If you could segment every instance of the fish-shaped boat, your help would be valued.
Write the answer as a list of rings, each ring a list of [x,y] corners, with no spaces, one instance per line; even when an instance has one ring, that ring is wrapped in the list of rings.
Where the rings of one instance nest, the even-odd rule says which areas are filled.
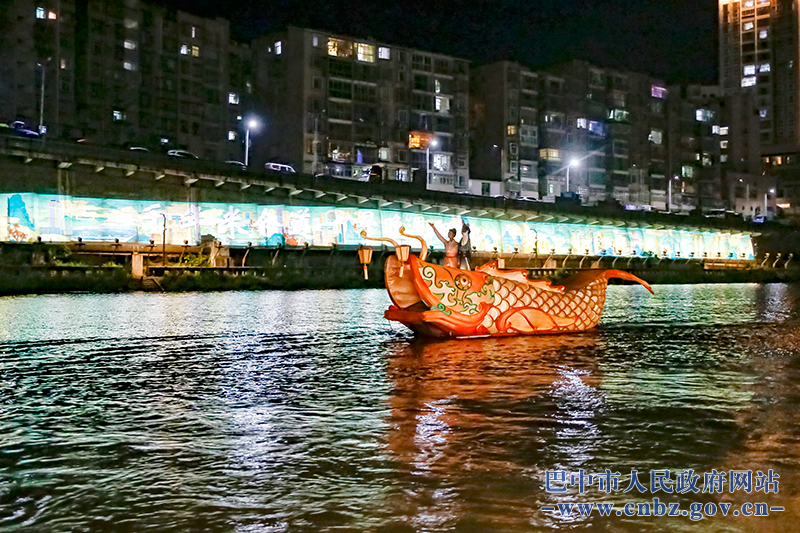
[[[407,246],[398,246],[393,240],[381,239],[395,244],[397,254],[388,257],[385,266],[385,283],[393,304],[385,313],[385,318],[402,323],[420,335],[439,337],[474,337],[553,334],[584,331],[596,327],[602,315],[609,278],[619,278],[640,283],[652,293],[652,289],[646,282],[631,274],[617,270],[585,270],[567,279],[559,286],[554,286],[548,281],[533,281],[528,279],[526,270],[500,270],[494,261],[471,271],[448,267],[426,262],[427,246],[423,238],[405,234],[401,227],[400,234],[422,241],[422,251],[419,258],[410,254]]]

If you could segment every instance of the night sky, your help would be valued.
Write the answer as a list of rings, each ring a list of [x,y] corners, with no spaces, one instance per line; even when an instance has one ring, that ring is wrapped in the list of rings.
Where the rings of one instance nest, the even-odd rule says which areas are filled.
[[[370,37],[392,44],[418,48],[463,57],[479,64],[510,58],[534,69],[573,58],[588,60],[602,66],[624,68],[648,73],[671,82],[717,83],[717,0],[711,0],[408,0],[404,1],[370,0],[150,0],[206,16],[222,16],[231,20],[231,34],[237,40],[248,40],[290,24],[359,37]]]

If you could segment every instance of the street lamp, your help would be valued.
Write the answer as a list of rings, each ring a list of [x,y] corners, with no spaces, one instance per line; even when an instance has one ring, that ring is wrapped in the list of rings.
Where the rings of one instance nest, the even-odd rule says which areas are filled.
[[[672,180],[669,180],[668,185],[668,199],[667,212],[671,214],[672,196]],[[676,175],[673,179],[677,181],[680,178]]]
[[[576,167],[580,166],[580,162],[577,158],[573,158],[567,166],[566,171],[566,193],[569,194],[570,190],[570,167]]]
[[[764,212],[763,214],[765,222],[767,220],[768,208],[768,193],[765,192],[764,197]],[[775,189],[770,189],[769,192],[771,194],[775,194]]]
[[[250,130],[258,128],[259,124],[257,120],[253,119],[249,119],[247,123],[246,128],[245,151],[245,158],[244,163],[246,167],[249,166],[249,159],[250,137]]]
[[[439,143],[435,138],[429,142],[426,148],[426,181],[429,185],[431,181],[430,162],[430,148],[432,145],[435,149]]]

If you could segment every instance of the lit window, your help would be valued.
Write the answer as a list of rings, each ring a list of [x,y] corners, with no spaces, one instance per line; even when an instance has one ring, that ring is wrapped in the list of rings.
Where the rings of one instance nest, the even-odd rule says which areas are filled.
[[[667,97],[667,89],[663,87],[654,85],[652,85],[651,88],[651,96],[656,98],[660,98],[663,99]]]
[[[744,75],[747,76],[751,76],[756,74],[756,66],[754,65],[748,65],[744,66]]]
[[[281,55],[282,53],[282,41],[278,41],[274,43],[275,50],[275,54],[277,55]]]
[[[137,47],[137,43],[134,41],[129,40],[125,40],[124,43],[124,48],[130,50],[135,50]]]
[[[727,149],[729,141],[725,140],[721,141],[720,142],[720,148],[723,149]]]
[[[390,149],[387,147],[383,147],[379,148],[379,159],[385,161],[389,160],[390,156]]]
[[[759,70],[760,73],[767,73],[771,71],[771,68],[769,63],[765,63],[765,64],[760,65]]]
[[[750,77],[746,77],[742,78],[741,87],[748,87],[755,86],[756,84],[756,77],[752,76]]]
[[[231,141],[235,141],[236,139],[236,132],[231,130],[229,130],[228,133],[228,140]]]
[[[36,10],[36,18],[39,19],[45,19],[46,17],[46,13],[44,8],[40,7],[39,6]]]
[[[319,37],[315,35],[313,36],[312,37],[312,46],[314,47],[318,47],[319,45]]]
[[[131,71],[135,71],[136,67],[135,63],[129,61],[125,61],[123,64],[125,70]]]
[[[512,136],[516,135],[516,125],[508,125],[507,128],[507,135]]]
[[[768,36],[768,30],[760,30],[759,33],[759,38],[762,39],[766,39]]]
[[[356,43],[357,58],[359,61],[370,62],[375,62],[375,48],[374,46],[362,43]]]
[[[50,11],[49,13],[48,11],[48,19],[52,20],[56,20],[57,18],[57,14],[54,12]]]
[[[509,143],[509,154],[513,156],[519,155],[518,154],[518,147],[517,143]]]
[[[191,29],[191,36],[193,39],[196,38],[196,27],[192,26]]]
[[[435,99],[435,107],[438,112],[445,114],[449,113],[450,105],[450,99],[446,97],[441,97],[437,96]]]
[[[390,48],[386,47],[379,47],[378,51],[378,55],[379,59],[388,60],[390,60],[391,57]]]
[[[60,62],[60,65],[61,69],[67,69],[67,60],[62,58]]]
[[[138,23],[136,20],[130,19],[125,19],[124,24],[127,29],[134,29],[138,28]]]
[[[576,127],[579,129],[587,129],[587,119],[583,118],[578,118],[576,121]]]
[[[352,56],[352,43],[341,39],[330,38],[328,41],[328,55],[337,57],[348,58]]]
[[[694,167],[690,165],[682,165],[681,172],[682,172],[682,176],[686,178],[692,178],[694,173]]]
[[[623,122],[628,121],[630,117],[630,113],[626,110],[616,109],[609,110],[608,119],[618,122]]]
[[[125,118],[125,113],[119,110],[113,110],[112,114],[114,122],[115,121],[123,121]]]
[[[559,150],[555,149],[541,149],[540,152],[540,159],[551,161],[561,161]]]
[[[597,121],[589,121],[588,126],[588,131],[596,135],[604,137],[606,132],[604,123]]]
[[[744,31],[748,31],[753,29],[754,27],[754,23],[752,22],[745,22],[743,26]]]
[[[720,135],[724,136],[728,135],[729,129],[727,126],[724,126],[720,128]]]
[[[720,132],[720,127],[717,125],[713,125],[712,128],[712,134],[719,134]]]
[[[435,80],[434,81],[434,85],[435,93],[438,94],[441,92],[441,81],[437,79]]]
[[[760,118],[765,119],[763,118],[767,118],[768,114],[768,110],[765,108],[761,108],[759,111]]]
[[[728,155],[726,154],[721,154],[720,157],[720,162],[723,163],[727,162],[728,160]]]
[[[236,93],[231,92],[230,94],[229,92],[229,98],[228,100],[229,104],[238,105],[239,103],[239,95]]]
[[[696,112],[696,120],[700,122],[705,122],[707,123],[713,121],[714,114],[712,111],[704,109],[697,109]]]
[[[746,8],[750,8],[754,7],[754,0],[746,0],[744,3],[744,7]]]
[[[189,53],[189,49],[188,45],[181,45],[180,52],[180,54],[184,55],[188,55]]]
[[[652,144],[661,145],[663,141],[663,131],[656,129],[651,129],[649,136],[649,140]]]
[[[524,125],[520,127],[520,143],[527,144],[538,145],[538,129],[534,126],[528,125]]]
[[[451,168],[450,163],[450,154],[445,154],[438,153],[433,155],[433,167],[435,171],[449,172]]]
[[[200,55],[200,51],[199,46],[192,46],[192,56],[195,57],[199,57]]]

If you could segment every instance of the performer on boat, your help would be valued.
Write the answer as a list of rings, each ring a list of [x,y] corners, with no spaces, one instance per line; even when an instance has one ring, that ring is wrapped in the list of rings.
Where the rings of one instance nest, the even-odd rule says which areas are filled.
[[[466,220],[462,218],[462,236],[458,246],[458,258],[459,268],[463,270],[472,270],[471,255],[470,227]]]
[[[438,239],[444,244],[445,250],[445,266],[451,268],[458,268],[458,256],[459,242],[455,240],[457,233],[456,229],[450,229],[448,233],[448,239],[445,239],[437,229],[433,223],[429,223],[433,229]]]

